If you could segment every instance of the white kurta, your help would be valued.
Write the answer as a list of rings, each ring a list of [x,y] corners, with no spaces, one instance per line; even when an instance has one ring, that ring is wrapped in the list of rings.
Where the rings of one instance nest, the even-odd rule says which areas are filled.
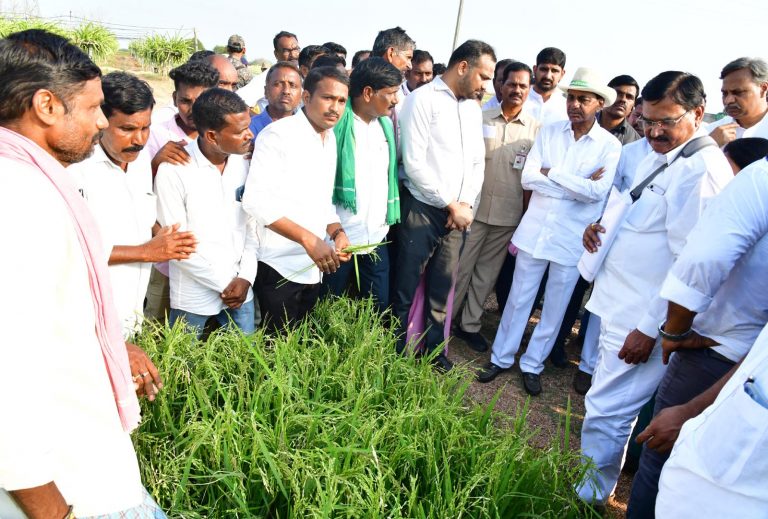
[[[127,171],[123,171],[120,167],[112,162],[101,147],[97,145],[93,155],[85,161],[72,165],[67,169],[72,173],[80,191],[97,220],[105,247],[105,259],[108,260],[114,246],[134,246],[144,244],[152,238],[151,230],[157,218],[156,197],[153,192],[150,159],[146,153],[140,153],[137,159],[128,165]],[[123,334],[126,339],[139,330],[143,317],[143,305],[146,294],[152,263],[132,262],[109,266],[116,307],[122,323]]]
[[[529,114],[537,120],[543,125],[551,124],[555,122],[568,120],[565,95],[559,89],[555,88],[548,100],[544,101],[543,97],[536,92],[534,88],[530,88],[528,97],[523,108],[525,112]]]
[[[736,129],[736,138],[755,137],[764,138],[768,139],[768,113],[766,113],[761,120],[750,128],[744,128],[740,126]],[[708,134],[718,127],[736,122],[732,117],[727,116],[708,124],[706,130]]]
[[[656,502],[656,517],[660,519],[673,519],[693,517],[764,519],[768,516],[768,429],[768,380],[768,328],[764,328],[743,363],[723,388],[714,403],[701,414],[685,423],[660,476],[658,496]],[[752,397],[746,390],[749,385],[758,386],[764,398]]]

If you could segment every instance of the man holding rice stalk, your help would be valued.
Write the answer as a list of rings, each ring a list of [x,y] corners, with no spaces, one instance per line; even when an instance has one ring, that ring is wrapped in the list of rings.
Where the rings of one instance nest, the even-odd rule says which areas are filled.
[[[384,241],[390,225],[399,222],[400,211],[394,130],[389,114],[396,104],[402,74],[395,66],[378,57],[373,57],[359,64],[353,71],[350,78],[349,100],[343,115],[334,129],[338,151],[333,199],[338,216],[350,242],[356,245],[371,245],[355,253],[355,261],[341,264],[336,272],[323,278],[324,292],[342,296],[348,286],[353,267],[357,274],[358,288],[362,294],[372,296],[380,310],[386,309],[389,302],[389,259],[387,247],[375,247]]]
[[[321,273],[330,274],[336,271],[342,262],[350,259],[349,253],[342,252],[350,243],[332,202],[336,165],[336,140],[332,129],[338,122],[347,104],[349,77],[335,67],[319,67],[310,71],[304,81],[303,106],[294,116],[281,119],[267,126],[257,137],[243,199],[243,207],[255,220],[260,229],[259,260],[255,288],[264,323],[269,330],[280,331],[288,324],[301,319],[313,308],[320,294]],[[330,238],[332,246],[324,240]]]
[[[0,343],[0,364],[7,369],[0,379],[0,488],[8,490],[23,512],[9,516],[34,519],[103,516],[166,518],[143,487],[130,433],[141,421],[137,390],[153,399],[162,383],[154,365],[138,347],[124,343],[98,225],[65,167],[86,159],[93,151],[100,133],[109,124],[100,107],[103,101],[100,69],[80,50],[61,37],[41,30],[26,30],[0,40],[0,180],[0,217],[4,223],[3,235],[9,245],[0,261],[5,295],[1,314],[6,335]]]

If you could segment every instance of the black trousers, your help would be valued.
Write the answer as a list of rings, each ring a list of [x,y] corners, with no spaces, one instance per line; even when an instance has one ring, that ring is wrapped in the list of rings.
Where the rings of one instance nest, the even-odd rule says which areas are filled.
[[[399,338],[398,351],[404,351],[408,316],[422,273],[425,277],[425,330],[424,341],[428,354],[445,341],[444,330],[448,297],[453,281],[453,274],[458,261],[464,239],[464,233],[456,230],[451,231],[445,228],[448,214],[444,209],[437,208],[416,200],[406,188],[401,193],[401,223],[398,230],[398,242],[392,304],[394,316],[399,319],[398,334]]]
[[[302,319],[310,312],[317,302],[320,294],[320,283],[314,284],[304,284],[288,281],[272,267],[265,263],[259,261],[256,279],[254,286],[262,315],[263,327],[272,332],[280,332],[293,323]]]
[[[680,350],[673,355],[657,392],[654,416],[666,408],[686,403],[708,389],[731,369],[734,363],[713,355],[710,349]],[[627,513],[627,519],[646,518],[651,519],[655,517],[655,505],[660,474],[670,453],[663,454],[643,446],[639,468],[634,477]]]

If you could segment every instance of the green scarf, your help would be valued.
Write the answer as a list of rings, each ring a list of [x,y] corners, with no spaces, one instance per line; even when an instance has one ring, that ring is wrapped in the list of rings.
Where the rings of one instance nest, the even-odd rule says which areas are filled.
[[[355,161],[354,118],[351,99],[347,103],[345,110],[339,121],[334,128],[337,147],[337,161],[335,182],[332,202],[356,214]],[[389,117],[383,116],[379,120],[389,147],[388,192],[386,224],[391,225],[400,222],[400,204],[398,184],[397,165],[394,130],[393,125]]]

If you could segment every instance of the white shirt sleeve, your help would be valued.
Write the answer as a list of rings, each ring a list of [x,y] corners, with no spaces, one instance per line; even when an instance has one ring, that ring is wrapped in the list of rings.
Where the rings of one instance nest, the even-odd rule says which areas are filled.
[[[290,186],[286,186],[282,175],[283,167],[283,140],[280,135],[272,131],[267,127],[257,137],[243,196],[243,209],[256,220],[258,224],[265,227],[284,217],[288,202],[282,194]],[[300,149],[294,152],[301,153]]]
[[[613,142],[606,142],[602,149],[602,155],[600,163],[604,169],[602,177],[596,181],[568,172],[564,172],[559,168],[552,168],[549,173],[549,179],[560,186],[566,191],[566,195],[578,201],[589,203],[599,202],[605,199],[612,186],[621,152],[621,144],[613,138]]]
[[[479,112],[480,115],[477,120],[477,130],[472,132],[473,154],[472,170],[467,179],[469,185],[467,189],[463,189],[459,201],[467,204],[473,206],[481,190],[484,179],[485,161],[485,145],[482,130],[482,112]]]
[[[543,195],[555,198],[564,198],[564,192],[562,188],[551,180],[541,172],[544,161],[543,153],[544,149],[543,137],[544,131],[540,131],[535,138],[534,143],[528,155],[522,172],[521,181],[523,189],[535,191]],[[550,173],[555,169],[551,168]]]

